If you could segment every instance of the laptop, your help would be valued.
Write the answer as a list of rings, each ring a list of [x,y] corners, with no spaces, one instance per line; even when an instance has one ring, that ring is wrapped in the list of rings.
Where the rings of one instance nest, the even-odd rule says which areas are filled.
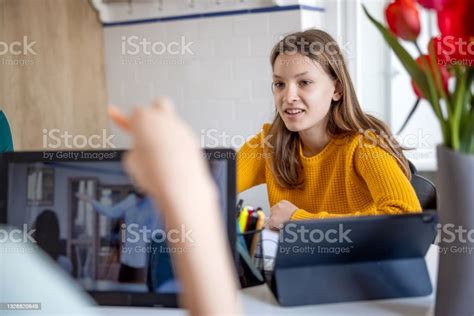
[[[168,246],[166,240],[172,238],[187,238],[185,226],[180,232],[165,231],[160,212],[160,206],[133,185],[123,168],[121,160],[124,151],[61,151],[55,152],[13,152],[0,155],[0,222],[15,228],[28,231],[37,246],[44,250],[57,265],[73,278],[101,305],[132,306],[156,306],[177,307],[181,286],[176,278],[171,261],[172,254],[188,250]],[[235,259],[235,152],[230,149],[206,149],[203,154],[208,159],[209,168],[219,192],[219,200],[223,224],[226,228],[231,250]]]
[[[436,211],[426,211],[422,213],[402,215],[342,218],[321,220],[287,222],[280,233],[280,239],[270,284],[271,289],[279,303],[284,306],[293,306],[367,300],[424,296],[432,294],[432,286],[424,257],[435,238],[438,219]]]

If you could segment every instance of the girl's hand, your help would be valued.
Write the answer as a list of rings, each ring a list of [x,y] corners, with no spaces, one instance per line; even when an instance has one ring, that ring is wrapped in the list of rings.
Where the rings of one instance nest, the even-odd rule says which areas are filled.
[[[177,275],[184,289],[182,305],[191,309],[191,315],[240,315],[237,294],[237,284],[232,267],[234,266],[227,242],[219,208],[217,191],[197,139],[193,134],[190,128],[174,111],[170,101],[162,99],[154,103],[153,107],[146,108],[142,107],[136,109],[130,118],[123,116],[118,109],[109,109],[109,115],[120,127],[129,133],[133,140],[132,148],[124,158],[126,169],[136,184],[158,203],[167,231],[189,229],[192,233],[192,242],[186,238],[179,238],[175,241],[167,240],[169,246],[178,249],[192,248],[188,251],[172,253],[173,265],[177,270]],[[208,252],[211,248],[213,252],[212,260],[209,260]]]
[[[297,206],[286,200],[282,200],[276,204],[270,209],[270,213],[269,228],[274,230],[278,230],[282,228],[284,223],[290,220],[293,214],[298,208]]]
[[[120,127],[132,135],[133,141],[132,149],[126,155],[124,159],[126,168],[137,186],[143,189],[146,193],[154,195],[163,202],[179,200],[187,195],[182,192],[201,190],[203,194],[208,194],[208,188],[213,188],[210,176],[205,163],[199,143],[189,127],[175,112],[171,101],[165,97],[154,102],[153,107],[137,107],[130,118],[124,117],[116,108],[109,108],[109,114]]]

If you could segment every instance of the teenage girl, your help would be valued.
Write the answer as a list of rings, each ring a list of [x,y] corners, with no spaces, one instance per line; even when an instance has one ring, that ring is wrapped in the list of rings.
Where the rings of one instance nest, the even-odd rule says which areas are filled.
[[[241,192],[259,184],[266,183],[271,207],[270,228],[277,229],[287,220],[317,219],[337,217],[421,212],[421,207],[410,181],[410,169],[401,147],[395,139],[386,124],[372,116],[364,113],[361,108],[339,47],[331,36],[320,30],[309,30],[288,35],[274,46],[270,59],[273,71],[272,87],[276,112],[273,123],[263,125],[262,131],[246,142],[239,152],[237,160],[238,180],[238,191]]]

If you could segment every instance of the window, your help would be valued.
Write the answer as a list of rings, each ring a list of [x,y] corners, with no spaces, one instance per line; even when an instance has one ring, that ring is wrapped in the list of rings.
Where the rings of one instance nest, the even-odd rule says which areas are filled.
[[[28,167],[27,172],[27,205],[32,206],[43,205],[45,206],[54,204],[54,168],[42,168]]]

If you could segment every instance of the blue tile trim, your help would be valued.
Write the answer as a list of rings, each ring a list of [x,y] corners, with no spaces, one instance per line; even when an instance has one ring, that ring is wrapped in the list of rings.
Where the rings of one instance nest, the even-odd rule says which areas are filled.
[[[316,7],[305,5],[291,5],[287,6],[278,6],[266,7],[251,9],[246,9],[229,11],[211,12],[206,13],[194,14],[175,16],[171,16],[159,18],[126,21],[120,22],[102,23],[103,27],[109,27],[131,25],[137,24],[152,23],[157,23],[162,22],[183,20],[204,18],[226,16],[238,15],[247,14],[252,14],[283,11],[300,10],[314,11],[321,12],[325,12],[325,8]]]

